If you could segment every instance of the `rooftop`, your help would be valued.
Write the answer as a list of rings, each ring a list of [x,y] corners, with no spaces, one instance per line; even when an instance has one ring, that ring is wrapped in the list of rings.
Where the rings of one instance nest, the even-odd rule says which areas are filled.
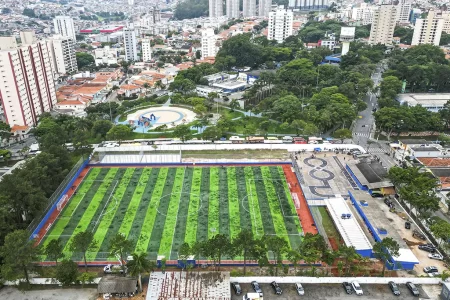
[[[424,165],[430,167],[450,167],[450,157],[448,158],[416,158]]]
[[[368,182],[371,183],[381,182],[386,180],[387,172],[379,162],[375,161],[371,161],[369,162],[360,162],[356,164],[355,165]]]
[[[400,104],[406,103],[410,106],[420,105],[429,107],[432,106],[443,106],[446,102],[450,100],[450,93],[407,93],[405,94],[401,94],[397,95],[396,99],[400,102]]]
[[[97,290],[99,294],[110,293],[128,293],[135,292],[137,288],[136,289],[137,282],[136,278],[122,277],[115,277],[103,276],[99,282]]]
[[[225,82],[215,83],[212,85],[221,88],[236,88],[244,86],[246,86],[246,84],[245,82],[235,81],[229,81]]]
[[[419,146],[415,147],[411,147],[412,150],[418,152],[422,152],[439,151],[440,153],[440,149],[436,147],[432,146],[427,147],[423,146]]]
[[[400,139],[399,142],[403,143],[401,144],[412,145],[425,145],[429,143],[430,142],[424,139]]]

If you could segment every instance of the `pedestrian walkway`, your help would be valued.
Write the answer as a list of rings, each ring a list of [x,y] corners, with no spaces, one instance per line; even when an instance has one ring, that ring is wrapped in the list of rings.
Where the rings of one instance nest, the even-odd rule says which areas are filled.
[[[386,153],[388,152],[384,149],[378,148],[379,147],[375,148],[370,148],[369,147],[368,152],[372,154],[381,153]]]
[[[354,132],[352,133],[354,137],[355,136],[366,137],[368,138],[370,137],[370,133],[366,132]]]

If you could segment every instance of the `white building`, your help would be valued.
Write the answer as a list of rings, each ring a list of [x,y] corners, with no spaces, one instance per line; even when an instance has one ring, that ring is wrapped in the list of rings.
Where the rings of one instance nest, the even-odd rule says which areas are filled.
[[[412,3],[409,2],[409,0],[401,0],[397,6],[397,17],[396,19],[397,23],[402,24],[408,24],[410,23],[409,20],[412,7]]]
[[[278,6],[277,10],[269,12],[268,33],[268,40],[275,40],[279,43],[282,43],[285,39],[293,34],[293,14],[292,10],[286,9],[282,6]]]
[[[141,47],[142,51],[142,58],[143,62],[147,62],[151,61],[152,57],[151,54],[152,54],[151,50],[151,46],[150,39],[142,39]]]
[[[137,47],[136,34],[133,24],[131,23],[127,29],[126,27],[123,31],[124,42],[125,52],[125,60],[130,61],[138,61]]]
[[[67,16],[56,16],[54,20],[53,19],[55,29],[55,33],[60,35],[64,37],[68,37],[74,39],[72,40],[76,41],[76,36],[73,19],[71,17]]]
[[[423,107],[432,112],[437,112],[442,109],[443,109],[445,104],[450,100],[450,93],[407,93],[403,94],[397,94],[396,100],[402,105],[406,104],[411,107],[414,106],[419,105]]]
[[[239,6],[239,0],[226,0],[226,14],[228,18],[239,18],[240,13]]]
[[[117,55],[117,49],[115,48],[111,48],[110,46],[106,46],[103,48],[98,48],[94,50],[94,54],[95,62],[96,66],[103,64],[111,65],[118,64]]]
[[[214,29],[212,28],[207,28],[202,31],[201,45],[202,59],[203,59],[207,57],[215,57],[217,50],[216,42],[217,38],[215,34],[214,33]]]
[[[51,55],[52,61],[54,68],[55,72],[61,75],[70,73],[75,72],[78,70],[76,58],[75,45],[76,41],[71,38],[59,35],[55,35],[47,41]]]
[[[151,8],[149,12],[141,18],[140,23],[141,27],[147,28],[147,29],[151,27],[151,25],[161,22],[161,14],[159,9],[154,7],[155,8]]]
[[[259,0],[259,14],[257,14],[261,17],[268,17],[271,10],[272,4],[272,0]]]
[[[223,16],[223,2],[219,0],[209,0],[209,17],[212,18],[218,18]]]
[[[329,0],[289,0],[289,8],[294,8],[302,10],[308,10],[323,9],[328,7],[329,5]]]
[[[38,120],[38,116],[45,112],[49,112],[57,102],[52,67],[50,50],[46,42],[38,42],[35,37],[34,32],[20,32],[22,45],[18,46],[15,37],[0,37],[0,74],[2,78],[0,81],[0,103],[3,108],[6,121],[11,127],[15,125],[24,126],[32,126],[37,124]]]
[[[430,10],[427,17],[423,19],[417,19],[415,24],[413,36],[411,45],[430,44],[438,46],[439,44],[444,25],[444,20],[441,13],[435,12],[434,10]]]
[[[243,0],[243,17],[249,17],[256,16],[256,0]]]
[[[369,44],[373,45],[380,44],[386,45],[387,44],[392,44],[393,39],[393,35],[396,23],[397,11],[397,7],[393,5],[385,5],[383,4],[375,11],[369,39]]]

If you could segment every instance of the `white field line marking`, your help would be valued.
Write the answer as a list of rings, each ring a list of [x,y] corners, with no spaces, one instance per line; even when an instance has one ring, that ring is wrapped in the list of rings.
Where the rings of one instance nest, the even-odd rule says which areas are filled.
[[[116,197],[113,197],[115,191],[118,183],[118,180],[115,180],[115,184],[111,192],[111,193],[108,198],[107,202],[104,206],[98,218],[97,219],[93,229],[92,232],[95,232],[96,228],[99,223],[100,219],[103,215],[104,210],[105,210],[109,203],[111,199]],[[111,210],[107,212],[108,214]],[[117,205],[117,201],[116,199],[116,203]]]

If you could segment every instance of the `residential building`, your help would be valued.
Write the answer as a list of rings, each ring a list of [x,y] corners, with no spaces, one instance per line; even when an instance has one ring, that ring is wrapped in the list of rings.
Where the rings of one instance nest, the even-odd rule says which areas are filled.
[[[397,16],[396,20],[398,24],[408,24],[412,7],[412,3],[407,0],[401,0],[397,6]]]
[[[125,60],[128,61],[138,61],[137,48],[136,33],[133,24],[131,23],[128,28],[124,29],[123,32],[124,39],[125,55]]]
[[[215,57],[217,50],[216,42],[217,38],[215,34],[214,33],[214,29],[212,28],[207,28],[202,31],[201,43],[202,47],[201,49],[203,59],[207,57]]]
[[[336,46],[336,39],[334,33],[330,33],[332,34],[326,34],[324,39],[319,40],[318,43],[320,47],[325,47],[333,51]]]
[[[223,16],[223,2],[220,0],[209,0],[209,17],[212,18],[218,18]]]
[[[259,14],[257,14],[261,17],[268,17],[271,10],[272,4],[272,0],[260,0],[259,3]]]
[[[380,44],[386,45],[387,44],[392,44],[394,29],[395,29],[397,13],[397,7],[393,5],[387,5],[383,4],[375,11],[369,39],[369,44],[373,45]]]
[[[116,65],[118,64],[117,55],[117,49],[115,48],[111,48],[110,46],[106,46],[103,48],[98,48],[94,50],[94,55],[96,67],[102,64],[112,65]]]
[[[275,40],[279,43],[282,43],[285,39],[293,34],[293,14],[292,10],[286,9],[282,6],[278,6],[277,10],[269,12],[268,33],[268,40]]]
[[[151,46],[150,39],[142,39],[141,50],[142,48],[142,58],[143,62],[147,62],[151,61],[152,57],[151,54],[152,54],[151,50]]]
[[[226,14],[228,18],[239,18],[240,13],[239,6],[239,0],[227,0],[226,3]]]
[[[154,7],[150,9],[148,13],[141,18],[140,23],[141,27],[149,28],[152,25],[161,22],[161,13],[159,9],[155,7]]]
[[[412,41],[411,45],[430,44],[438,46],[440,41],[441,36],[444,25],[444,20],[441,12],[435,12],[434,10],[430,10],[427,17],[422,19],[422,18],[416,20]]]
[[[33,32],[21,32],[20,34],[22,45],[17,44],[15,37],[0,37],[0,103],[3,109],[6,122],[12,127],[15,125],[32,127],[37,124],[39,115],[52,109],[56,102],[56,97],[50,50],[46,42],[37,41]]]
[[[422,11],[421,10],[417,8],[413,8],[410,13],[410,15],[409,19],[410,23],[411,23],[415,25],[417,18],[418,20],[421,16]]]
[[[256,0],[243,0],[243,17],[249,17],[256,16]]]
[[[76,58],[75,45],[76,41],[71,38],[59,35],[55,35],[47,41],[51,55],[52,61],[54,68],[55,72],[61,75],[70,73],[75,72],[78,70]]]
[[[74,39],[72,40],[76,41],[76,36],[73,19],[71,17],[67,16],[56,16],[53,21],[55,29],[55,33],[60,35],[64,37],[68,37]]]
[[[289,8],[293,8],[303,10],[308,10],[323,9],[328,7],[329,5],[329,0],[289,0]]]

